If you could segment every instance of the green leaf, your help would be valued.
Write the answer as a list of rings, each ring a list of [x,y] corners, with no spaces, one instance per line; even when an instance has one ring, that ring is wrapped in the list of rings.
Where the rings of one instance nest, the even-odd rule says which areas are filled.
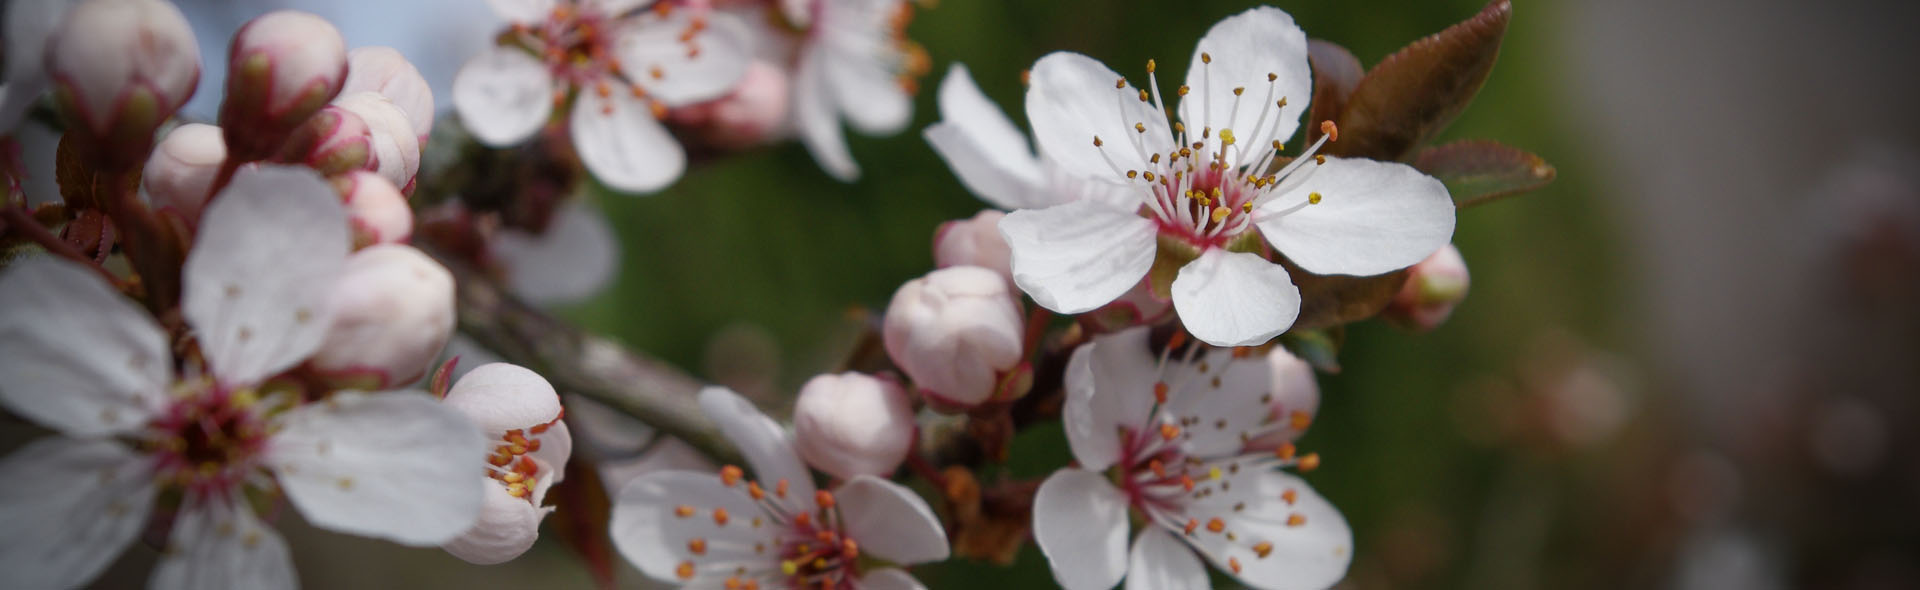
[[[1347,103],[1349,97],[1366,74],[1359,60],[1345,48],[1332,42],[1315,39],[1309,41],[1309,56],[1313,77],[1313,93],[1305,140],[1309,145],[1321,135],[1319,122],[1336,119]]]
[[[1348,98],[1338,118],[1339,140],[1328,144],[1324,152],[1335,156],[1362,157],[1387,161],[1400,161],[1447,126],[1472,101],[1493,67],[1512,12],[1510,0],[1494,0],[1477,15],[1436,34],[1417,41],[1390,56],[1370,70]]]
[[[1295,330],[1282,335],[1279,341],[1282,346],[1295,356],[1304,360],[1316,370],[1325,373],[1339,373],[1341,369],[1338,360],[1338,354],[1344,339],[1344,328],[1334,328],[1329,330]]]
[[[1458,207],[1463,208],[1538,189],[1551,182],[1557,174],[1555,168],[1537,155],[1490,140],[1464,140],[1422,150],[1415,159],[1414,167],[1444,182]]]

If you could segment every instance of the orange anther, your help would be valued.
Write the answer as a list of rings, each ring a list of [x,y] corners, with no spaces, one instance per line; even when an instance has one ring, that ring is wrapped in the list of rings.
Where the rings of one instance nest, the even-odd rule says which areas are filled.
[[[1286,524],[1291,527],[1297,527],[1305,525],[1305,516],[1300,514],[1297,513],[1289,515]]]
[[[1276,458],[1283,460],[1289,460],[1293,458],[1297,452],[1295,446],[1291,443],[1284,443],[1275,449],[1274,453]]]
[[[1176,438],[1180,435],[1181,431],[1179,427],[1172,424],[1162,423],[1159,428],[1160,436],[1165,440],[1170,441]]]
[[[692,516],[696,511],[695,507],[688,505],[680,505],[675,508],[675,516],[682,518],[687,518]]]
[[[1161,404],[1167,403],[1169,390],[1169,386],[1164,382],[1157,382],[1154,386],[1154,394],[1156,403]]]
[[[1301,472],[1310,472],[1318,468],[1320,464],[1320,459],[1317,453],[1310,453],[1301,457],[1297,466],[1297,470]]]
[[[1231,571],[1236,575],[1242,572],[1242,568],[1236,557],[1230,557],[1228,561]]]
[[[1254,545],[1253,549],[1258,557],[1263,559],[1269,556],[1273,549],[1273,545],[1269,542],[1264,542],[1264,541]]]
[[[1156,477],[1163,478],[1168,477],[1163,463],[1156,459],[1149,461],[1149,468]]]
[[[830,492],[823,490],[818,490],[815,495],[816,504],[823,509],[829,509],[834,507],[835,503],[834,497]]]
[[[1206,526],[1208,531],[1214,533],[1219,533],[1223,532],[1225,528],[1225,524],[1223,520],[1217,517],[1216,517],[1209,520]]]
[[[748,481],[748,491],[750,496],[756,501],[764,498],[765,494],[764,490],[760,487],[758,483],[753,481]]]
[[[721,468],[720,472],[720,476],[724,485],[730,487],[736,484],[743,476],[743,472],[741,468],[733,465],[726,465]]]
[[[1324,120],[1321,124],[1320,128],[1322,133],[1327,136],[1330,142],[1337,142],[1339,133],[1337,126],[1332,120]]]
[[[789,484],[788,480],[783,478],[776,482],[775,495],[780,498],[784,498],[786,497]]]
[[[676,567],[676,575],[683,580],[690,580],[694,577],[695,571],[695,564],[691,561],[684,561]]]
[[[713,512],[713,519],[716,525],[722,526],[726,525],[729,520],[728,512],[723,508],[715,508]]]
[[[688,551],[695,555],[702,555],[706,552],[707,546],[706,540],[702,538],[694,538],[688,541]]]
[[[842,543],[842,557],[847,560],[853,560],[857,558],[859,554],[857,543],[852,539],[845,539]]]
[[[1184,528],[1184,534],[1190,535],[1194,533],[1200,523],[1195,519],[1190,518]]]
[[[1289,488],[1280,495],[1281,499],[1289,505],[1292,505],[1296,503],[1298,496],[1297,490]]]
[[[1290,424],[1291,428],[1297,431],[1304,430],[1310,425],[1312,417],[1306,411],[1295,410],[1289,414]]]

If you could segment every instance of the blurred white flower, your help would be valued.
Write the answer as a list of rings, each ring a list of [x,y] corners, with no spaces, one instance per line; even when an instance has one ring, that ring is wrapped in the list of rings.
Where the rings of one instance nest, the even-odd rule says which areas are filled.
[[[739,467],[726,466],[717,474],[681,471],[655,472],[637,477],[622,490],[613,507],[612,537],[621,554],[651,578],[697,588],[834,589],[908,590],[923,587],[900,568],[871,566],[874,559],[905,565],[943,560],[950,554],[943,528],[923,499],[900,485],[872,476],[857,476],[830,492],[815,489],[810,473],[796,454],[786,431],[739,395],[722,388],[710,388],[700,394],[700,406],[744,455],[756,479],[750,481]]]
[[[1270,415],[1272,366],[1242,349],[1201,352],[1195,346],[1182,361],[1151,351],[1147,328],[1141,327],[1099,338],[1075,351],[1068,366],[1063,420],[1077,467],[1060,468],[1041,485],[1034,501],[1033,535],[1048,559],[1056,581],[1069,590],[1107,589],[1126,578],[1128,588],[1207,588],[1207,574],[1195,552],[1246,585],[1262,589],[1330,587],[1344,576],[1351,558],[1352,533],[1340,513],[1299,478],[1281,471],[1290,467],[1307,472],[1318,465],[1318,455],[1298,455],[1290,443],[1270,450],[1250,448],[1248,442],[1293,426]],[[1128,552],[1129,507],[1147,523]],[[1103,473],[1112,467],[1119,473],[1112,482]]]
[[[500,147],[522,142],[547,124],[555,106],[570,108],[568,127],[576,151],[589,171],[607,186],[626,192],[654,192],[675,181],[685,169],[685,151],[659,121],[669,109],[718,97],[729,91],[742,76],[748,63],[743,29],[728,16],[666,2],[655,3],[644,0],[490,0],[494,10],[513,25],[506,37],[519,46],[493,47],[470,60],[453,81],[453,101],[463,123],[481,142]]]
[[[1124,207],[1092,199],[1010,213],[1000,226],[1012,250],[1014,281],[1043,307],[1072,315],[1096,309],[1136,286],[1160,258],[1180,265],[1168,288],[1179,319],[1194,336],[1218,347],[1260,344],[1287,330],[1298,315],[1300,294],[1285,269],[1257,253],[1267,244],[1307,271],[1319,274],[1375,275],[1412,265],[1446,244],[1454,227],[1453,205],[1442,183],[1402,164],[1315,156],[1319,142],[1274,174],[1268,173],[1310,98],[1306,37],[1285,12],[1262,6],[1218,22],[1199,43],[1179,94],[1178,121],[1169,120],[1150,61],[1148,89],[1137,89],[1097,60],[1075,53],[1051,53],[1034,64],[1025,104],[1042,154],[1077,176],[1125,184],[1136,197]],[[1323,142],[1338,135],[1329,122]]]
[[[4,39],[5,78],[0,90],[0,135],[11,135],[31,105],[47,90],[49,85],[44,58],[48,37],[63,20],[73,0],[10,0],[4,8],[4,20],[0,22],[0,38]]]
[[[856,130],[869,135],[889,135],[900,131],[911,121],[912,107],[910,87],[927,66],[924,52],[904,36],[913,8],[904,0],[813,0],[782,3],[787,16],[806,30],[800,37],[792,86],[793,122],[805,146],[823,169],[836,178],[850,182],[860,175],[841,129],[842,118]]]
[[[143,529],[156,497],[180,497],[170,540],[151,582],[157,587],[292,587],[296,581],[286,546],[245,501],[251,488],[284,494],[308,522],[326,528],[414,545],[438,545],[470,527],[482,500],[472,481],[471,462],[485,452],[472,423],[421,392],[337,393],[306,406],[284,393],[267,394],[262,382],[302,362],[319,345],[329,324],[325,299],[349,248],[345,216],[331,190],[310,172],[292,168],[243,169],[207,209],[185,268],[184,315],[198,342],[206,371],[191,363],[177,375],[167,332],[90,271],[63,261],[27,259],[0,278],[0,338],[0,400],[9,410],[60,432],[0,460],[0,467],[35,476],[0,490],[0,515],[16,532],[0,541],[0,564],[21,587],[74,587],[90,581]]]
[[[506,284],[516,294],[532,302],[543,304],[558,304],[578,302],[596,294],[608,286],[617,272],[620,259],[620,244],[612,226],[603,214],[592,206],[576,199],[561,203],[544,233],[536,234],[512,228],[504,228],[489,241],[489,253],[504,271]]]
[[[523,554],[538,539],[538,524],[553,508],[542,505],[546,491],[564,478],[564,467],[571,454],[572,443],[557,394],[547,381],[529,369],[505,363],[490,363],[472,369],[450,388],[443,402],[473,419],[493,446],[483,479],[486,501],[473,528],[443,546],[444,550],[474,564],[502,563]]]

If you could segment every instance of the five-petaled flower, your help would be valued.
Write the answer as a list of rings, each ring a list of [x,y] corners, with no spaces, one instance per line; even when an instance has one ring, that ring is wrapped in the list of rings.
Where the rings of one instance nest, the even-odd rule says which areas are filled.
[[[628,192],[655,192],[676,180],[684,170],[687,155],[659,120],[671,108],[718,97],[729,91],[744,73],[748,61],[743,29],[729,17],[673,0],[491,0],[493,9],[512,24],[505,43],[474,58],[455,76],[453,102],[467,128],[483,143],[502,147],[524,141],[546,125],[554,107],[571,104],[568,129],[575,148],[587,169],[609,187]]]
[[[950,553],[943,528],[923,499],[898,484],[868,475],[856,476],[831,491],[817,489],[784,429],[734,392],[718,387],[701,391],[700,405],[745,457],[757,479],[749,479],[739,467],[726,466],[717,474],[682,471],[652,472],[636,478],[620,492],[613,511],[612,538],[622,554],[648,576],[694,588],[874,590],[903,590],[924,588],[905,571],[895,568],[867,569],[871,557],[903,565],[945,560]]]
[[[1165,287],[1183,324],[1195,337],[1218,346],[1258,345],[1287,330],[1299,313],[1300,295],[1286,269],[1262,256],[1267,244],[1305,271],[1320,274],[1377,275],[1415,264],[1448,242],[1454,226],[1453,206],[1442,183],[1404,164],[1327,157],[1314,153],[1339,131],[1325,122],[1323,138],[1289,161],[1280,154],[1310,96],[1306,37],[1285,12],[1262,6],[1218,22],[1199,43],[1178,96],[1178,120],[1170,120],[1150,60],[1148,89],[1138,89],[1090,56],[1062,52],[1042,57],[1033,68],[1025,105],[1042,154],[1077,175],[1101,178],[1132,187],[1135,197],[1122,206],[1090,198],[1011,214],[999,225],[1011,248],[1014,281],[1041,305],[1062,313],[1083,313],[1115,300],[1152,271],[1177,273]]]
[[[1343,577],[1351,558],[1351,531],[1340,513],[1299,478],[1280,470],[1289,466],[1305,472],[1319,465],[1318,455],[1298,454],[1292,443],[1262,444],[1268,434],[1299,431],[1306,414],[1276,416],[1271,410],[1271,365],[1251,349],[1188,349],[1183,359],[1168,359],[1180,345],[1178,336],[1156,357],[1149,343],[1149,328],[1140,327],[1099,338],[1075,351],[1067,369],[1064,423],[1071,449],[1080,466],[1059,469],[1040,486],[1034,502],[1034,536],[1052,566],[1055,579],[1068,590],[1106,589],[1126,578],[1128,588],[1208,588],[1207,574],[1195,552],[1249,586],[1262,589],[1327,588]],[[1147,522],[1128,552],[1127,539],[1130,507]]]
[[[802,31],[798,43],[791,100],[794,124],[804,145],[822,168],[839,180],[852,181],[860,175],[839,125],[842,118],[856,130],[873,136],[896,133],[910,123],[916,79],[928,69],[928,59],[921,47],[905,37],[905,28],[912,18],[912,8],[906,0],[784,0],[780,2],[787,24]]]
[[[0,565],[20,587],[71,587],[87,583],[142,531],[157,502],[179,498],[167,550],[151,581],[159,588],[286,588],[296,583],[285,543],[254,514],[254,504],[282,492],[309,522],[325,528],[421,546],[437,545],[469,528],[481,504],[480,489],[473,484],[474,463],[485,451],[472,423],[422,392],[336,393],[309,404],[266,382],[312,355],[329,327],[326,300],[350,248],[346,216],[331,188],[309,171],[285,168],[242,169],[207,209],[185,268],[183,313],[201,352],[176,362],[166,330],[90,271],[65,261],[34,259],[17,263],[0,281],[0,404],[57,432],[0,460],[0,469],[30,476],[0,489],[0,517],[13,531],[0,540]]]

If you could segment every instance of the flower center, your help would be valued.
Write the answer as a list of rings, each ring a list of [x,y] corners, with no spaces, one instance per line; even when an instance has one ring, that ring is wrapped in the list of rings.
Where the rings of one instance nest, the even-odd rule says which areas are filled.
[[[259,465],[258,460],[270,435],[262,405],[253,389],[222,390],[208,378],[175,384],[177,402],[150,424],[142,446],[149,447],[157,460],[159,480],[179,487],[190,496],[221,495],[238,488]]]
[[[488,459],[487,476],[505,486],[508,494],[534,503],[533,490],[541,473],[541,467],[533,458],[531,454],[540,450],[542,443],[542,435],[561,419],[562,416],[556,416],[552,421],[534,426],[526,430],[516,429],[508,431],[495,441],[496,446]]]
[[[603,99],[619,91],[647,101],[657,117],[665,114],[666,106],[651,97],[645,89],[647,83],[663,80],[668,74],[660,64],[623,64],[616,54],[622,27],[643,27],[645,19],[664,19],[676,9],[675,2],[664,0],[635,15],[607,14],[591,3],[562,2],[555,7],[545,22],[532,26],[515,24],[508,38],[532,50],[541,57],[555,80],[554,97],[555,104],[564,104],[573,89],[590,90]],[[675,38],[689,59],[698,57],[702,51],[695,38],[709,26],[704,16],[695,15]],[[612,104],[603,104],[602,110],[611,113]]]
[[[1220,247],[1265,219],[1285,215],[1320,200],[1316,192],[1307,201],[1285,209],[1262,209],[1263,205],[1297,187],[1326,159],[1316,153],[1326,142],[1336,140],[1339,132],[1331,120],[1322,122],[1323,136],[1298,156],[1285,161],[1283,140],[1277,138],[1266,144],[1244,143],[1231,127],[1214,128],[1210,123],[1217,116],[1233,122],[1243,108],[1259,110],[1250,138],[1275,136],[1285,121],[1286,96],[1277,96],[1278,75],[1269,72],[1263,98],[1257,104],[1247,87],[1233,87],[1230,112],[1212,113],[1209,83],[1204,84],[1195,100],[1181,102],[1180,121],[1170,121],[1158,86],[1155,61],[1147,61],[1148,89],[1135,89],[1122,77],[1113,85],[1123,118],[1138,109],[1127,109],[1127,100],[1148,103],[1160,116],[1151,121],[1122,121],[1136,132],[1122,139],[1147,166],[1143,169],[1121,169],[1108,151],[1108,142],[1096,135],[1092,142],[1122,181],[1141,187],[1142,215],[1157,220],[1162,235],[1177,237],[1199,248]],[[1210,81],[1211,56],[1202,52],[1202,79]],[[1149,149],[1162,143],[1170,132],[1173,148],[1163,153]],[[1194,90],[1184,84],[1177,89],[1177,97],[1185,98]],[[1182,122],[1197,121],[1201,124],[1197,135]],[[1200,113],[1191,112],[1197,102]],[[1302,168],[1309,161],[1317,165]]]
[[[749,546],[737,536],[726,535],[731,541],[692,536],[687,542],[688,553],[700,560],[689,559],[680,563],[675,572],[681,580],[691,580],[702,572],[725,577],[721,587],[730,589],[753,590],[762,586],[800,589],[851,590],[858,575],[859,545],[844,533],[835,497],[828,491],[816,491],[811,508],[788,497],[789,482],[780,479],[770,491],[755,481],[745,480],[741,469],[730,465],[720,469],[721,480],[727,487],[744,492],[758,507],[757,515],[731,515],[723,506],[703,510],[692,505],[677,505],[674,515],[681,519],[710,518],[715,527],[745,526],[766,532]]]

